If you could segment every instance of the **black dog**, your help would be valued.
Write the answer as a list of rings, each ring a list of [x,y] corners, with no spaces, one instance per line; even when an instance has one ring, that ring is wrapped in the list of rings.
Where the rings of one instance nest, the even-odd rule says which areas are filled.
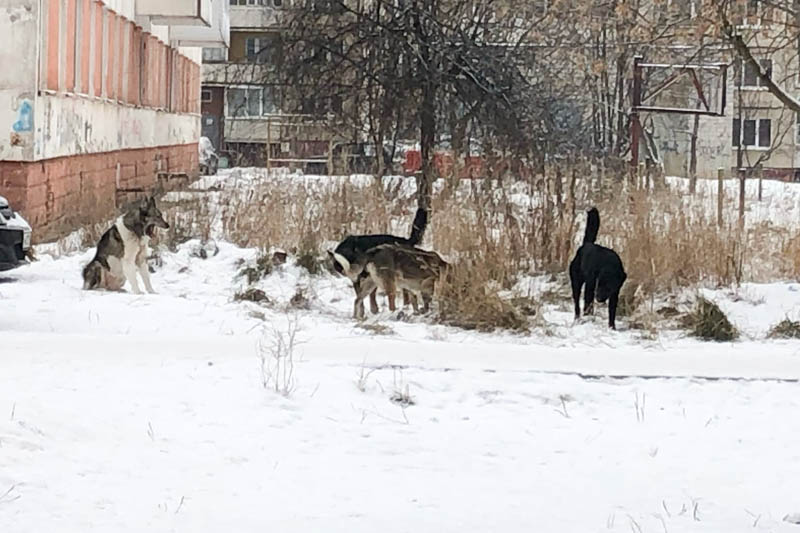
[[[609,327],[615,330],[615,318],[620,290],[627,277],[621,260],[617,253],[608,248],[595,244],[600,224],[599,212],[595,207],[587,211],[588,219],[582,246],[578,250],[569,268],[576,319],[580,317],[580,307],[579,302],[581,290],[585,282],[584,309],[584,314],[588,315],[592,314],[595,295],[598,302],[602,303],[608,300],[609,304]]]
[[[428,222],[428,212],[424,209],[418,207],[415,216],[409,238],[385,234],[380,234],[348,236],[338,244],[334,252],[328,252],[333,261],[334,269],[340,274],[350,277],[357,295],[359,294],[360,285],[363,280],[369,276],[365,271],[358,276],[351,276],[350,265],[354,263],[368,251],[380,245],[389,244],[398,244],[410,246],[416,246],[421,242]],[[370,295],[370,309],[373,314],[378,312],[375,288]],[[409,295],[404,291],[404,303],[408,303]],[[339,260],[337,256],[346,260],[346,264]],[[363,316],[363,303],[361,307]]]

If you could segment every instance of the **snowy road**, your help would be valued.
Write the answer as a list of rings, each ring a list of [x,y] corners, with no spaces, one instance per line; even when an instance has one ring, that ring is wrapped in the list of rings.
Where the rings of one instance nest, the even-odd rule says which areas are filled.
[[[752,331],[750,340],[732,344],[705,344],[671,336],[645,343],[629,331],[610,333],[599,322],[567,327],[556,338],[475,335],[437,326],[384,320],[395,332],[385,337],[360,330],[347,316],[350,294],[345,282],[330,277],[307,286],[313,309],[299,313],[303,343],[297,350],[293,392],[287,398],[263,387],[258,345],[263,323],[283,328],[285,314],[230,300],[239,283],[234,277],[236,259],[252,257],[253,252],[223,245],[219,256],[203,261],[183,251],[169,257],[153,277],[159,296],[80,292],[79,269],[86,255],[43,261],[8,275],[0,296],[15,312],[0,317],[0,532],[172,531],[414,531],[672,532],[798,531],[781,518],[800,511],[800,383],[762,380],[757,377],[798,379],[800,342],[764,342],[759,321],[739,325]],[[278,302],[285,301],[305,280],[293,268],[267,278],[261,287]],[[798,302],[766,299],[754,312],[736,314],[739,303],[730,303],[732,317],[757,315],[765,324],[795,308]],[[743,377],[747,380],[605,378],[585,379],[556,370],[598,375],[689,375]],[[390,399],[408,392],[414,405],[403,406]],[[765,285],[767,295],[779,289]]]

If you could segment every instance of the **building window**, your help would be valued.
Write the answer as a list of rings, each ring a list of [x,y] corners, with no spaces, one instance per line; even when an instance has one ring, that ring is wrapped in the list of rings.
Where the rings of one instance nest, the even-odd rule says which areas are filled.
[[[245,40],[247,61],[255,63],[268,63],[270,59],[270,49],[272,44],[270,39],[262,37],[252,37]]]
[[[257,6],[274,7],[279,8],[283,6],[283,0],[230,0],[230,5],[237,6]]]
[[[207,89],[202,89],[201,94],[201,102],[206,103],[207,103],[212,101],[212,94],[211,90]]]
[[[749,62],[742,65],[742,60],[737,60],[735,67],[735,86],[743,88],[751,88],[766,87],[759,76],[756,65]],[[762,68],[766,73],[768,77],[772,77],[772,59],[761,59],[759,62]]]
[[[279,112],[279,95],[277,91],[274,87],[236,87],[238,88],[227,88],[227,116],[231,118],[255,118]]]
[[[262,103],[261,114],[265,115],[278,113],[279,110],[278,105],[278,94],[273,88],[265,87],[262,90]]]
[[[682,18],[689,18],[694,16],[694,2],[691,0],[670,0],[669,5],[672,12]]]
[[[740,122],[740,119],[734,117],[732,132],[732,146],[738,147],[740,139],[742,147],[750,147],[769,148],[771,145],[771,119],[746,119]]]
[[[730,9],[731,19],[736,25],[743,26],[757,26],[762,24],[762,21],[772,18],[772,8],[768,3],[761,0],[738,0],[740,1],[730,3]]]
[[[227,49],[223,47],[215,47],[211,48],[203,48],[203,62],[222,62],[226,61],[227,57]]]
[[[344,11],[344,6],[341,0],[311,0],[311,9],[316,12],[333,14],[336,13],[340,13]]]

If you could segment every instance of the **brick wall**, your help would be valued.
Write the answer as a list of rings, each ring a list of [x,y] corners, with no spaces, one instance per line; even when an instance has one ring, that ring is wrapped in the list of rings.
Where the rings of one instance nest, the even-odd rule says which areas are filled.
[[[191,179],[198,175],[198,146],[193,143],[184,145],[126,150],[94,154],[85,154],[51,159],[35,162],[0,162],[0,194],[6,196],[14,209],[20,211],[32,226],[34,242],[42,242],[59,238],[85,224],[107,220],[117,214],[118,189],[142,189],[153,191],[156,186],[159,172],[188,174]],[[122,196],[129,201],[136,193]],[[117,165],[119,165],[119,185],[117,185]]]

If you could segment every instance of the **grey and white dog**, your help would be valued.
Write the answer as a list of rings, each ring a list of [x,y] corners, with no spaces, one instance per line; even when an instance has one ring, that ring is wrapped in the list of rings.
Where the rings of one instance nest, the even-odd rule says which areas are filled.
[[[102,289],[114,291],[120,291],[127,280],[134,294],[141,294],[137,276],[137,270],[148,292],[155,293],[150,280],[146,259],[150,238],[154,236],[155,228],[169,229],[169,225],[156,205],[154,197],[148,197],[116,220],[115,224],[103,234],[98,244],[95,256],[83,269],[84,290]]]

